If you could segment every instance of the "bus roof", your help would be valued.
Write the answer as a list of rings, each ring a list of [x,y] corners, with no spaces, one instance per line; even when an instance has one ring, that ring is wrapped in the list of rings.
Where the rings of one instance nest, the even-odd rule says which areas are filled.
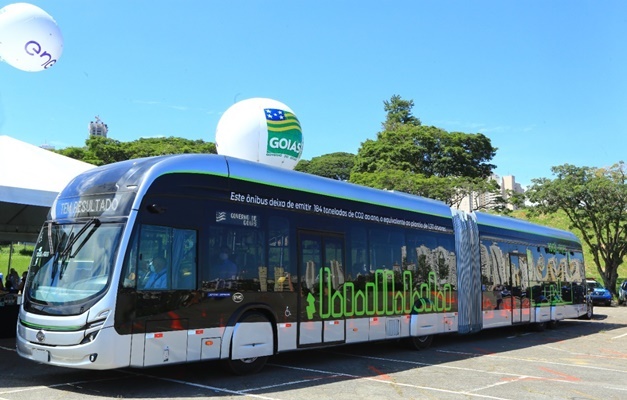
[[[518,232],[524,234],[537,235],[549,238],[580,244],[579,238],[571,232],[550,227],[536,224],[527,221],[505,216],[496,215],[478,212],[475,212],[480,232],[487,233],[498,232],[501,236],[503,230]]]
[[[452,209],[443,202],[400,192],[375,189],[342,181],[280,168],[226,156],[211,154],[180,154],[136,159],[110,164],[83,172],[67,185],[59,195],[51,211],[53,218],[107,216],[96,212],[81,213],[82,209],[89,211],[95,207],[91,204],[83,204],[82,197],[92,195],[106,195],[128,205],[118,208],[117,212],[128,210],[131,204],[139,202],[155,180],[163,175],[179,173],[206,174],[315,194],[425,214],[452,220]],[[503,236],[507,231],[525,235],[535,235],[567,242],[580,244],[579,239],[570,232],[536,224],[513,218],[475,212],[480,232],[487,235]],[[96,205],[104,206],[102,201]]]
[[[365,203],[432,215],[451,219],[451,211],[449,206],[442,202],[408,194],[371,188],[300,172],[288,170],[226,156],[209,154],[182,154],[136,159],[110,164],[87,171],[76,177],[58,196],[57,203],[62,199],[75,199],[83,195],[110,192],[133,192],[138,194],[140,199],[154,181],[160,176],[177,173],[208,174],[267,185]],[[58,211],[58,215],[65,214]]]
[[[408,194],[376,189],[371,188],[347,182],[280,168],[227,156],[213,155],[190,155],[177,155],[166,158],[152,166],[150,173],[146,174],[145,183],[150,183],[159,176],[166,174],[182,172],[221,175],[234,179],[315,194],[320,194],[343,199],[444,217],[451,218],[451,212],[449,206],[442,202]]]

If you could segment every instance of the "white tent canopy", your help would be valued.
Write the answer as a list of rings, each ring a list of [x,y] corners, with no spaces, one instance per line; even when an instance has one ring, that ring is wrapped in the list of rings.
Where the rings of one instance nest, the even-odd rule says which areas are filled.
[[[82,172],[95,167],[93,165],[72,159],[4,135],[0,135],[0,241],[35,241],[38,233],[56,196],[71,179]]]

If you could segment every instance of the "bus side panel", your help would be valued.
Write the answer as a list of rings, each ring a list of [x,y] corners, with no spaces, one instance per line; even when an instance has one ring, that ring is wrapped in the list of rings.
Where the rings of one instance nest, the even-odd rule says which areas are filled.
[[[535,322],[538,323],[547,322],[551,320],[551,307],[549,306],[539,306],[535,308]]]
[[[152,366],[173,363],[181,363],[187,361],[187,331],[168,331],[170,332],[147,333],[145,336],[145,343],[144,366]]]
[[[145,333],[134,333],[136,334],[124,335],[131,338],[130,367],[143,367],[144,363],[144,351]]]
[[[158,328],[162,328],[165,326],[173,326],[172,321],[146,321],[146,330],[144,346],[145,351],[144,356],[144,366],[151,366],[169,363],[179,363],[187,361],[187,332],[188,321],[184,319],[179,319],[176,324],[184,329],[165,331],[166,330],[158,331]]]
[[[566,306],[561,304],[550,307],[552,308],[551,309],[551,320],[556,321],[563,320],[565,317],[565,312]]]
[[[297,327],[295,323],[279,323],[277,327],[278,341],[278,352],[284,351],[293,350],[297,348]]]
[[[416,337],[424,336],[428,335],[432,335],[440,332],[439,326],[440,326],[439,320],[441,319],[441,315],[433,313],[435,314],[415,314],[411,315],[410,330],[410,335]]]
[[[368,341],[369,335],[369,318],[351,318],[346,320],[346,343],[350,343],[363,342]]]
[[[512,324],[511,317],[511,310],[497,309],[499,310],[483,310],[483,328],[490,328],[503,327],[508,326]]]
[[[201,360],[216,359],[220,358],[221,342],[221,337],[224,331],[224,328],[215,328],[211,329],[191,329],[187,331],[188,338],[187,341],[187,362]]]
[[[369,340],[381,340],[386,338],[386,317],[371,317],[369,320],[370,324],[369,329],[370,330],[369,335]]]
[[[317,344],[322,342],[322,321],[304,321],[299,323],[299,345]]]

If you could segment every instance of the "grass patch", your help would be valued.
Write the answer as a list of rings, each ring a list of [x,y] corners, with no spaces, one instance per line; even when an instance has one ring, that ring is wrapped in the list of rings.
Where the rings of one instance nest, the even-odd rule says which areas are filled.
[[[23,272],[27,271],[29,266],[34,247],[32,245],[18,244],[13,244],[13,252],[10,258],[10,245],[4,245],[0,246],[0,273],[2,273],[5,280],[11,267],[15,269],[21,278]],[[10,267],[9,264],[9,259],[10,261]]]

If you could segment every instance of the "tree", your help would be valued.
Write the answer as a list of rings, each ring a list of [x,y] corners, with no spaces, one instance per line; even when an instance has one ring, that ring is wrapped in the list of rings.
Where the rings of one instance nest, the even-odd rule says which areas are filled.
[[[466,194],[476,192],[484,193],[488,191],[500,198],[499,186],[488,180],[495,165],[489,163],[496,153],[496,149],[492,146],[489,138],[482,134],[450,133],[437,127],[421,125],[419,120],[411,115],[412,101],[406,101],[396,95],[384,103],[387,117],[383,124],[384,130],[377,134],[377,139],[363,142],[355,158],[355,163],[350,176],[350,182],[378,188],[397,190],[444,201],[450,205],[458,205],[461,197]]]
[[[368,140],[362,144],[355,160],[354,172],[371,172],[388,168],[404,170],[429,177],[433,176],[440,177],[462,176],[472,178],[488,178],[495,166],[489,163],[496,153],[496,148],[492,147],[490,139],[482,134],[469,134],[458,132],[450,133],[440,128],[423,126],[403,125],[394,130],[387,130],[379,133],[376,140]]]
[[[413,100],[404,100],[398,95],[393,95],[389,101],[384,101],[384,109],[387,113],[386,120],[383,124],[383,130],[392,130],[401,125],[412,125],[416,126],[421,125],[421,121],[410,113],[412,108],[413,108],[414,104]]]
[[[73,159],[84,161],[85,157],[86,148],[80,147],[66,147],[68,148],[57,150],[52,150],[57,153]]]
[[[82,148],[72,147],[55,151],[58,153],[79,160],[96,165],[103,165],[125,160],[146,157],[171,154],[204,153],[216,154],[216,148],[214,143],[175,137],[161,138],[142,138],[129,142],[122,142],[109,138],[93,136],[86,140],[86,146]]]
[[[297,166],[296,170],[333,179],[344,180],[348,180],[350,176],[350,172],[354,165],[355,154],[340,152],[336,152],[312,158],[310,161],[301,161]]]
[[[118,140],[116,140],[99,136],[92,136],[86,140],[86,144],[87,148],[84,161],[96,165],[104,165],[129,159],[129,158],[126,152],[126,146]]]
[[[616,295],[616,283],[618,276],[618,269],[627,251],[627,199],[626,166],[622,161],[608,168],[578,167],[568,164],[552,167],[552,173],[557,177],[553,180],[546,178],[534,179],[528,193],[529,198],[535,205],[532,211],[545,214],[563,210],[571,223],[571,228],[580,232],[583,240],[589,247],[598,271],[606,288]]]

